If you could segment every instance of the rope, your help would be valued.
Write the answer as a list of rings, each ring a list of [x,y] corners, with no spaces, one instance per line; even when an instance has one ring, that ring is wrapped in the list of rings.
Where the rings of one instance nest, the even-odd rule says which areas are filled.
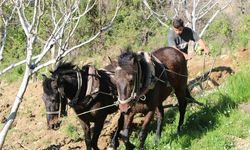
[[[95,109],[87,111],[77,114],[77,116],[79,116],[89,113],[100,110],[111,107],[116,106],[118,106],[119,102],[117,101],[113,104],[109,105]]]
[[[166,71],[173,73],[180,76],[187,77],[189,76],[187,75],[180,74],[176,72],[165,68]]]
[[[206,56],[204,53],[203,62],[203,75],[201,79],[200,77],[199,84],[201,84],[203,80],[204,82],[208,77],[212,71],[212,70],[214,67],[215,62],[217,57],[214,57],[213,59],[213,63],[205,79],[205,56]],[[202,92],[204,92],[203,87],[202,88]]]
[[[203,80],[204,80],[205,76],[205,71],[206,63],[205,65],[206,56],[204,52],[203,55],[203,74],[199,81],[199,83],[200,85]],[[203,87],[201,85],[202,90],[203,92]]]

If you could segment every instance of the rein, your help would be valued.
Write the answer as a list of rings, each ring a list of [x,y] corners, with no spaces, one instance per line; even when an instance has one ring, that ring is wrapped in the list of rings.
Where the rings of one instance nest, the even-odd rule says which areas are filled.
[[[140,83],[138,82],[140,81],[142,72],[140,63],[137,61],[136,65],[137,67],[136,79],[135,80],[133,86],[134,84],[133,89],[131,93],[130,97],[125,100],[120,100],[119,96],[118,98],[118,102],[121,104],[125,104],[128,103],[132,100],[135,99],[138,93],[140,87],[139,86]]]
[[[58,111],[46,111],[46,114],[50,115],[54,115],[58,114],[58,118],[60,118],[61,112],[61,108],[62,102],[61,104],[62,100],[60,99],[62,99],[60,96],[59,109]]]
[[[79,116],[89,113],[100,110],[111,107],[116,106],[118,106],[119,102],[120,101],[116,101],[114,104],[108,105],[95,109],[87,111],[77,114],[77,116]]]
[[[114,95],[112,94],[99,91],[99,88],[98,88],[93,91],[92,90],[93,83],[94,81],[93,76],[96,76],[94,68],[90,67],[89,66],[88,80],[86,92],[85,99],[87,95],[88,96],[91,96],[97,94],[102,94],[112,96]],[[69,99],[68,101],[72,102],[67,104],[70,106],[72,106],[77,103],[78,98],[79,100],[79,95],[81,91],[82,85],[82,76],[80,71],[77,67],[77,70],[71,70],[65,71],[61,74],[76,73],[77,77],[78,89],[74,97],[71,101]],[[116,106],[118,106],[119,102],[117,100],[114,104],[108,105],[95,109],[83,112],[84,113],[77,114],[77,116],[79,116],[96,111],[111,107]],[[61,97],[63,92],[58,89],[58,91],[60,94],[59,110],[57,111],[47,111],[46,114],[51,115],[56,114],[54,115],[58,114],[58,118],[60,118],[61,113],[62,97]],[[88,104],[92,101],[90,101],[86,104]]]
[[[72,103],[68,105],[71,105],[77,103],[78,98],[81,91],[82,85],[82,77],[80,72],[78,68],[76,69],[78,70],[73,70],[63,71],[62,75],[63,74],[74,73],[76,73],[77,77],[78,89],[75,96],[74,97],[71,102]],[[58,118],[60,118],[61,113],[62,97],[60,96],[64,95],[61,93],[63,93],[59,88],[58,91],[60,93],[59,100],[60,98],[59,105],[59,110],[57,111],[46,111],[46,114],[51,115],[56,114],[54,115],[58,114]]]

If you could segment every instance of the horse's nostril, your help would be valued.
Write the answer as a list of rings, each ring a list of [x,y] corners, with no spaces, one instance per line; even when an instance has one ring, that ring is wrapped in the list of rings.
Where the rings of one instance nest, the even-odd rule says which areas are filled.
[[[48,124],[47,126],[47,130],[51,130],[53,127],[53,125],[52,124]]]
[[[131,107],[129,106],[126,113],[129,113],[131,111]]]

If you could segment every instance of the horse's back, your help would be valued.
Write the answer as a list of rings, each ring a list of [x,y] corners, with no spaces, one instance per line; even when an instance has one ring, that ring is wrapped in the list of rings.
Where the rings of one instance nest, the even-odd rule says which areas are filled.
[[[167,71],[168,79],[169,77],[170,82],[175,83],[175,85],[177,85],[185,83],[187,80],[187,62],[185,59],[184,55],[179,51],[174,48],[170,47],[163,47],[165,48],[161,48],[154,51],[152,53],[156,58],[160,60],[162,64],[166,67]]]
[[[174,48],[170,47],[163,47],[165,48],[161,48],[156,50],[151,53],[160,60],[163,64],[167,65],[168,68],[173,68],[170,66],[174,65],[177,66],[182,65],[180,66],[184,66],[186,65],[186,61],[184,55],[179,51]]]

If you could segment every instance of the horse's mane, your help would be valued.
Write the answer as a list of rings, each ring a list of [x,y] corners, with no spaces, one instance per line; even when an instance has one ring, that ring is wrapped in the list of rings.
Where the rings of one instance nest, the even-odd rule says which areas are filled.
[[[118,65],[122,68],[128,71],[134,71],[130,69],[134,69],[131,67],[133,67],[131,63],[131,59],[134,59],[132,58],[136,59],[137,54],[135,52],[129,51],[124,51],[126,52],[122,52],[120,56],[118,58]]]
[[[62,63],[61,63],[58,65],[57,66],[54,70],[53,72],[56,73],[54,72],[59,72],[65,70],[70,70],[75,68],[77,66],[75,65],[71,62],[64,62]]]

